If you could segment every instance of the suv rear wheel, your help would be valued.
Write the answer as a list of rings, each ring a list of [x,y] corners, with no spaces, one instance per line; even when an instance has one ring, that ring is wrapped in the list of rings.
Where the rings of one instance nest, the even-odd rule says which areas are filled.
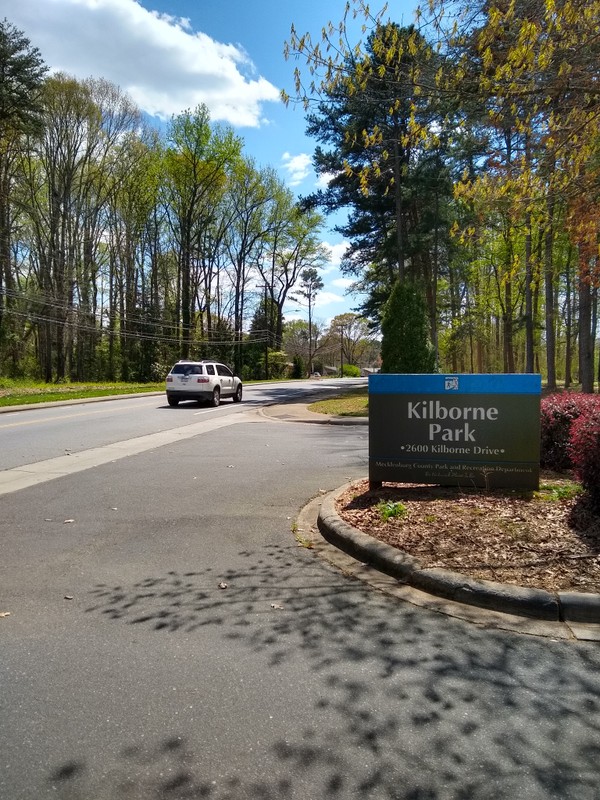
[[[212,397],[211,400],[211,406],[214,407],[218,407],[220,403],[220,391],[219,387],[215,387],[213,391]]]
[[[179,398],[167,397],[169,406],[174,407],[176,407],[178,405],[179,401]]]

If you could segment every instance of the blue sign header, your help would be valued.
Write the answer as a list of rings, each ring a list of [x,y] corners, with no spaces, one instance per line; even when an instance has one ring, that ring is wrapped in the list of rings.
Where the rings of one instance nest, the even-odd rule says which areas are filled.
[[[541,395],[541,376],[537,374],[380,374],[369,376],[369,394],[378,394],[508,394]]]

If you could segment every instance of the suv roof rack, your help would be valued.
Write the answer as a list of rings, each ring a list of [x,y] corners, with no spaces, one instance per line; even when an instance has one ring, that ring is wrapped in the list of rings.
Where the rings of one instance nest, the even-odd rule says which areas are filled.
[[[216,359],[201,359],[199,360],[191,358],[186,358],[184,359],[179,359],[177,363],[195,363],[199,364],[210,363],[223,363]]]

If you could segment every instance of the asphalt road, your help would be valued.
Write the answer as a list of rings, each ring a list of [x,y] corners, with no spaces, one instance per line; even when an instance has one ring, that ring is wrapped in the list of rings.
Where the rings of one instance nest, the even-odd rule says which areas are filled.
[[[291,424],[267,420],[250,407],[218,427],[204,422],[193,433],[0,496],[0,615],[0,668],[0,800],[138,800],[204,798],[219,800],[315,800],[356,798],[440,800],[571,798],[581,800],[600,799],[600,651],[597,645],[492,631],[397,601],[344,576],[297,543],[292,530],[297,511],[311,498],[367,473],[367,428]]]
[[[16,411],[7,406],[0,409],[0,471],[64,455],[77,453],[146,435],[194,424],[200,421],[228,416],[266,405],[314,395],[324,396],[339,391],[340,386],[366,385],[366,379],[324,379],[253,384],[244,386],[244,402],[239,405],[225,399],[217,410],[192,402],[185,402],[174,408],[168,407],[165,394],[141,395],[132,397],[71,404],[47,404],[26,406]]]

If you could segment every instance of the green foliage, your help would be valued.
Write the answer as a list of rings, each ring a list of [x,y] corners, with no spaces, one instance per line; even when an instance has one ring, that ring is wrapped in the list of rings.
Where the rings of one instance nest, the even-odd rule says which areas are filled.
[[[351,208],[347,224],[339,229],[350,243],[342,266],[366,297],[361,310],[376,326],[395,278],[419,280],[425,289],[433,347],[440,341],[444,367],[453,371],[544,371],[552,388],[562,373],[568,386],[575,371],[586,393],[594,391],[593,288],[598,279],[597,245],[598,239],[600,148],[596,122],[600,111],[598,41],[600,33],[600,0],[575,0],[565,3],[498,3],[434,0],[417,8],[418,26],[399,27],[384,8],[376,15],[363,0],[349,0],[342,20],[323,25],[320,42],[293,30],[285,54],[306,64],[306,71],[294,69],[296,91],[308,110],[309,133],[319,142],[314,157],[317,172],[331,177],[327,188],[308,199],[328,210]],[[364,20],[363,41],[353,39],[355,17]],[[573,347],[577,339],[579,364]]]
[[[381,350],[382,364],[381,371],[387,373],[432,373],[435,368],[435,354],[429,342],[425,304],[420,291],[414,284],[397,281],[385,307],[382,323],[382,343]]]
[[[173,362],[152,362],[150,369],[150,381],[155,382],[159,382],[165,379],[173,365]]]
[[[284,378],[287,367],[287,354],[283,351],[277,351],[269,350],[268,357],[269,377],[272,379]]]
[[[539,491],[534,492],[534,497],[543,502],[559,502],[565,500],[570,500],[581,494],[582,488],[580,484],[572,481],[566,481],[559,484],[545,482],[541,484]]]
[[[342,371],[342,377],[356,378],[360,376],[360,370],[357,366],[350,364],[343,364]]]
[[[364,43],[346,50],[328,41],[326,53],[338,53],[337,64],[328,63],[326,76],[319,87],[319,99],[307,117],[309,133],[319,142],[314,159],[317,172],[328,177],[327,187],[308,198],[306,202],[321,206],[329,211],[350,208],[347,222],[337,228],[349,243],[342,265],[343,271],[357,279],[357,285],[365,297],[359,311],[375,325],[380,323],[383,304],[389,295],[393,282],[406,276],[428,282],[443,265],[440,256],[449,252],[448,224],[452,187],[448,158],[448,137],[445,131],[447,109],[442,106],[440,94],[436,92],[434,75],[442,60],[414,25],[404,27],[379,15]],[[307,39],[293,39],[292,43],[319,75],[320,50],[309,48]],[[363,4],[356,12],[368,11]]]
[[[43,80],[47,69],[38,49],[34,48],[22,32],[5,19],[0,21],[0,366],[3,373],[15,376],[24,373],[25,349],[22,342],[25,338],[23,308],[16,291],[19,279],[10,268],[15,257],[14,234],[10,224],[23,225],[23,217],[13,208],[23,202],[19,184],[15,179],[16,167],[20,162],[24,135],[33,137],[39,135],[43,128],[43,105],[42,98]]]
[[[304,361],[300,355],[294,355],[292,363],[292,368],[291,377],[295,379],[302,379],[305,375],[305,368]]]
[[[241,371],[239,372],[239,376],[244,383],[250,381],[259,380],[261,373],[257,370],[256,365],[250,364],[245,363],[242,367]],[[260,376],[257,378],[257,374]]]
[[[353,336],[354,323],[341,315],[326,344],[314,316],[317,284],[305,283],[306,271],[323,265],[318,207],[327,212],[350,209],[338,230],[349,243],[342,266],[357,291],[372,332],[379,330],[384,308],[397,279],[418,284],[427,307],[426,328],[442,368],[455,372],[542,371],[551,387],[577,379],[588,393],[596,388],[593,333],[597,301],[600,146],[597,121],[600,110],[600,0],[571,0],[565,3],[473,3],[430,0],[414,27],[372,12],[362,0],[349,0],[342,24],[323,25],[321,44],[294,32],[288,51],[295,58],[307,57],[308,80],[296,73],[298,91],[309,107],[308,126],[317,143],[313,162],[328,188],[298,203],[271,167],[257,169],[230,128],[213,125],[203,105],[174,117],[165,137],[141,122],[140,112],[120,90],[101,78],[80,81],[58,73],[49,78],[39,52],[5,19],[0,30],[0,373],[41,377],[50,383],[70,377],[148,379],[155,363],[168,364],[183,354],[213,356],[256,374],[266,370],[264,344],[323,373],[323,363],[375,364],[376,346],[365,356],[367,335]],[[297,287],[308,313],[308,328],[283,337],[283,309]],[[408,330],[399,349],[404,361],[385,368],[431,371],[426,352],[414,353]],[[270,305],[263,308],[267,342],[250,341],[245,334],[252,311],[265,289]],[[352,41],[355,13],[364,20],[363,41]],[[218,317],[224,317],[232,335],[220,336]]]
[[[319,291],[323,290],[324,284],[317,269],[312,267],[302,270],[300,277],[300,285],[296,292],[298,298],[300,298],[299,302],[304,302],[309,310],[309,314],[313,306]]]
[[[131,394],[164,391],[164,376],[159,383],[138,383],[108,382],[103,384],[93,383],[62,382],[57,384],[35,383],[28,381],[17,381],[5,379],[0,379],[0,406],[32,405],[43,402],[51,402],[99,397],[109,397],[121,394]]]
[[[408,509],[402,502],[382,501],[377,506],[377,510],[380,515],[382,520],[386,522],[394,518],[404,518],[408,513]]]
[[[27,133],[38,133],[42,126],[42,111],[41,92],[44,76],[48,70],[38,49],[32,46],[29,39],[6,19],[0,21],[0,110],[0,139],[10,132]]]

